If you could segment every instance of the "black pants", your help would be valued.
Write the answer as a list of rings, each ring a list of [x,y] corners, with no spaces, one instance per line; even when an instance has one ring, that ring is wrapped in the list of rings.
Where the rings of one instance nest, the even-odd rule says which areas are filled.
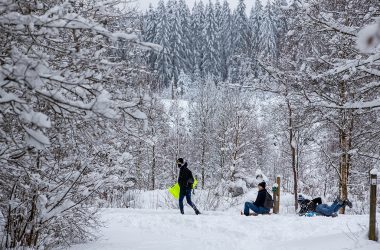
[[[191,198],[191,189],[187,189],[183,190],[181,188],[179,199],[179,205],[181,213],[184,213],[184,208],[183,201],[185,197],[188,204],[195,210],[196,208],[194,204],[192,203]]]

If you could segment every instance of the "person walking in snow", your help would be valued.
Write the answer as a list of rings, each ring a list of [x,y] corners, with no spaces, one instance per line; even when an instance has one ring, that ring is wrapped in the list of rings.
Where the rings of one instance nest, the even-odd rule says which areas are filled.
[[[258,192],[257,197],[255,202],[245,202],[244,209],[244,213],[242,212],[240,213],[247,216],[252,215],[263,214],[267,214],[270,212],[270,208],[268,208],[264,206],[267,196],[266,183],[264,182],[260,182],[258,185]],[[250,210],[251,210],[255,213],[254,214],[250,214]]]
[[[200,214],[199,210],[198,210],[191,200],[191,191],[193,187],[194,179],[194,178],[191,171],[187,168],[187,162],[184,162],[183,158],[179,158],[177,161],[178,167],[180,168],[178,180],[178,183],[180,187],[179,204],[179,206],[181,214],[184,214],[184,208],[183,201],[185,197],[188,204],[189,205],[194,209],[196,215]]]

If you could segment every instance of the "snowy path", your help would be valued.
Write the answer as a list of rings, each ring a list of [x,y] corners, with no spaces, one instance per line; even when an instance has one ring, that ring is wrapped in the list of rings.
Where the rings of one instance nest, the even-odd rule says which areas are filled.
[[[231,250],[252,249],[256,250],[265,249],[301,249],[316,249],[320,250],[337,249],[380,249],[380,244],[365,240],[365,228],[369,216],[340,216],[336,218],[316,217],[310,218],[291,215],[278,215],[251,217],[242,216],[228,212],[207,212],[200,216],[195,216],[187,209],[188,214],[183,216],[175,210],[106,209],[102,214],[107,226],[102,231],[102,236],[96,241],[85,244],[73,246],[71,250],[105,250],[109,249],[138,250],[148,249],[161,250]]]

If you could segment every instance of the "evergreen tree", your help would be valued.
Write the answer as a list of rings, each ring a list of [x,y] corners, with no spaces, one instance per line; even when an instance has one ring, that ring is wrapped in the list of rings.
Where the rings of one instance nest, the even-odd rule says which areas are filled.
[[[260,27],[260,31],[259,50],[261,53],[261,57],[271,61],[275,61],[277,53],[277,45],[275,29],[273,19],[272,6],[270,2],[268,2],[265,8],[264,13],[262,25]]]
[[[157,24],[157,17],[156,12],[153,7],[151,3],[149,6],[149,7],[144,16],[143,24],[143,28],[142,32],[144,41],[149,42],[153,42],[157,31],[156,32]]]
[[[182,41],[180,49],[180,53],[182,60],[182,70],[187,73],[187,72],[191,72],[191,70],[193,62],[191,59],[192,57],[191,53],[193,42],[193,38],[191,34],[191,16],[190,11],[187,5],[184,0],[179,0],[178,7],[182,37],[181,39]]]
[[[251,30],[249,26],[248,19],[246,13],[246,8],[244,0],[240,0],[238,5],[233,15],[232,36],[232,41],[233,53],[230,57],[229,66],[229,78],[231,82],[243,84],[245,80],[251,73],[252,64],[251,35]]]
[[[202,1],[198,2],[200,3],[194,5],[192,13],[191,24],[193,43],[192,51],[194,67],[193,69],[193,73],[197,72],[201,75],[203,75],[203,51],[204,47],[205,39],[202,32],[203,30],[205,17],[204,19],[204,6]]]
[[[234,12],[233,21],[233,46],[235,54],[240,54],[251,55],[251,30],[249,26],[248,19],[246,13],[246,6],[244,2],[244,0],[239,0],[239,4]]]
[[[144,41],[153,43],[155,41],[155,37],[157,32],[157,16],[156,12],[151,4],[150,3],[149,8],[144,17],[143,24],[143,30],[142,32]],[[153,70],[155,66],[155,62],[157,58],[157,53],[153,51],[149,51],[148,53],[147,51],[147,63],[152,70]]]
[[[223,22],[222,21],[223,14],[222,13],[223,10],[219,0],[217,0],[215,4],[214,12],[215,28],[215,46],[216,60],[216,64],[215,66],[218,77],[222,77],[223,75],[222,60],[222,49],[223,43],[222,26]]]
[[[156,62],[155,68],[157,69],[161,85],[168,88],[170,82],[171,76],[171,59],[169,54],[170,50],[169,32],[168,27],[169,27],[166,8],[163,0],[160,0],[157,10],[158,21],[156,29],[157,31],[154,41],[155,43],[160,45],[163,47],[158,56]]]
[[[284,44],[280,41],[283,41],[283,37],[287,34],[288,28],[287,19],[283,7],[287,5],[286,0],[275,0],[273,4],[273,20],[276,39],[276,43],[277,51],[276,55],[278,58],[279,52],[279,51],[283,45]]]
[[[232,19],[231,12],[228,1],[224,0],[221,15],[220,41],[219,53],[220,53],[221,75],[223,80],[226,80],[228,76],[229,68],[229,61],[232,51],[232,37],[231,33],[232,29]]]
[[[203,29],[203,36],[205,39],[204,47],[203,52],[204,50],[203,59],[203,69],[206,74],[216,75],[220,72],[217,72],[217,52],[215,34],[216,36],[216,26],[213,5],[210,1],[205,10],[205,21]]]
[[[170,42],[169,52],[171,60],[171,65],[172,81],[173,87],[172,85],[173,90],[177,88],[178,77],[183,66],[183,59],[181,54],[181,50],[183,47],[183,42],[182,37],[183,37],[181,25],[181,19],[179,13],[178,2],[175,0],[169,0],[167,3],[168,16],[169,26],[169,44]],[[174,94],[174,91],[172,91],[172,98]]]
[[[261,26],[263,18],[263,8],[262,4],[260,0],[256,0],[255,5],[251,10],[250,17],[250,26],[252,30],[252,48],[255,58],[258,53],[259,53],[260,46],[260,38]]]

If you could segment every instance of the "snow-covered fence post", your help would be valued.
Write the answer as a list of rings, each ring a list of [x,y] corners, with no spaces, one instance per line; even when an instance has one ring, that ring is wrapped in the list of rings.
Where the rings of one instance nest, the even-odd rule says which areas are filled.
[[[274,183],[272,187],[273,196],[273,200],[274,204],[273,211],[274,214],[277,214],[276,208],[277,200],[277,190],[278,186],[277,183]]]
[[[377,195],[377,173],[378,173],[377,169],[372,169],[370,172],[370,207],[369,226],[369,240],[377,241],[378,240],[376,232],[376,215]]]

